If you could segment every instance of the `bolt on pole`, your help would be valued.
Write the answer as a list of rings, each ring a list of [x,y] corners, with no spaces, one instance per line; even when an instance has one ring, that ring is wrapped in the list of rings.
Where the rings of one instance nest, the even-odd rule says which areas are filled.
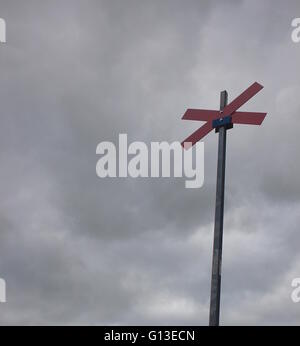
[[[211,326],[219,326],[220,304],[221,282],[222,247],[223,233],[224,202],[225,174],[226,150],[226,133],[227,129],[226,126],[221,126],[218,130],[219,134],[218,149],[217,176],[216,193],[215,218],[214,232],[213,255],[212,266],[211,289],[210,305],[209,324]],[[228,98],[227,91],[222,91],[220,95],[220,110],[223,110],[227,104]]]

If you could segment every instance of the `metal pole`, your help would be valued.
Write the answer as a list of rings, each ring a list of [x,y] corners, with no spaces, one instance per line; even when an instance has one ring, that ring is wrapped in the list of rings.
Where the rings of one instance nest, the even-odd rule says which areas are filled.
[[[219,326],[220,302],[221,280],[222,249],[223,229],[224,203],[225,168],[226,154],[226,126],[221,126],[219,129],[218,154],[217,171],[216,197],[215,214],[214,239],[213,250],[212,272],[211,283],[210,311],[209,320],[209,326]],[[222,91],[220,97],[220,110],[223,110],[226,105],[227,105],[228,97],[227,91]]]

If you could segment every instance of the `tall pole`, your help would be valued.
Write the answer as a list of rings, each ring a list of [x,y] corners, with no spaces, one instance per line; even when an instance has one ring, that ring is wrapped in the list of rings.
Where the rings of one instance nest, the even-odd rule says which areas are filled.
[[[226,134],[227,130],[233,128],[233,124],[242,124],[261,125],[267,113],[249,112],[236,111],[261,90],[263,86],[256,82],[245,90],[229,104],[227,105],[228,97],[227,91],[222,91],[220,99],[220,111],[214,111],[203,109],[187,109],[182,118],[186,120],[193,120],[206,121],[206,123],[199,128],[181,143],[184,148],[187,142],[193,145],[204,137],[214,128],[219,133],[218,152],[217,175],[216,194],[215,217],[214,234],[213,253],[212,266],[211,289],[210,303],[209,326],[219,326],[220,304],[221,278],[222,250],[223,232],[224,202],[225,174],[226,150]]]
[[[215,217],[214,233],[213,254],[212,266],[211,289],[210,305],[209,326],[219,326],[220,304],[221,282],[222,247],[223,233],[224,200],[225,174],[226,148],[226,133],[227,129],[226,126],[220,126],[218,129],[219,134],[218,149],[217,174],[216,194]],[[220,110],[223,110],[226,105],[227,105],[228,97],[227,91],[222,91],[220,95]]]

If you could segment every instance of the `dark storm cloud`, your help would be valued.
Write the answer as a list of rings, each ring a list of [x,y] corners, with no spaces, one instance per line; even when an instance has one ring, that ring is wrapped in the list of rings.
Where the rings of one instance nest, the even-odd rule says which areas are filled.
[[[97,144],[104,140],[117,142],[119,133],[128,133],[129,141],[181,140],[199,125],[192,122],[184,122],[179,119],[187,107],[218,107],[218,92],[226,88],[231,99],[255,80],[263,84],[266,88],[244,107],[248,110],[267,111],[269,115],[261,128],[237,127],[231,131],[228,140],[227,187],[224,247],[222,321],[235,324],[297,323],[297,305],[290,300],[290,281],[300,274],[300,259],[298,255],[299,175],[297,136],[299,110],[299,47],[290,40],[290,19],[299,16],[298,2],[220,1],[127,1],[1,1],[0,16],[5,18],[8,26],[8,43],[0,48],[1,155],[0,254],[0,276],[7,280],[8,302],[1,306],[0,323],[34,324],[175,323],[206,324],[208,313],[216,164],[216,138],[212,133],[205,142],[205,185],[199,190],[185,190],[183,179],[99,179],[95,174]]]

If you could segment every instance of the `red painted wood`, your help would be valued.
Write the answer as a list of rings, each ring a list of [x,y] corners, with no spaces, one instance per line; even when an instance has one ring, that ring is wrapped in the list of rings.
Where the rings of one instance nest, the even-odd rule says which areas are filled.
[[[212,127],[212,123],[210,122],[208,122],[205,124],[193,133],[181,143],[182,146],[186,149],[190,148],[192,146],[201,139],[209,133],[213,128]],[[184,143],[187,143],[185,142],[190,142],[191,144],[185,147],[184,147]]]
[[[223,117],[231,115],[232,119],[232,123],[238,124],[261,125],[267,113],[249,112],[238,112],[236,111],[263,88],[263,86],[256,82],[255,82],[235,99],[223,109],[223,111],[212,110],[198,109],[187,109],[182,118],[182,119],[187,120],[206,121],[206,123],[201,127],[184,140],[181,144],[184,147],[184,143],[188,142],[191,144],[185,148],[187,149],[205,136],[213,129],[212,125],[212,121]]]
[[[255,82],[241,94],[223,109],[223,116],[227,116],[232,114],[243,105],[263,88],[263,86],[256,82]]]
[[[182,118],[183,120],[187,120],[206,121],[210,121],[219,117],[220,115],[220,111],[213,110],[199,109],[187,109]]]
[[[267,113],[249,112],[236,112],[232,114],[232,123],[239,124],[259,125],[262,123]]]

